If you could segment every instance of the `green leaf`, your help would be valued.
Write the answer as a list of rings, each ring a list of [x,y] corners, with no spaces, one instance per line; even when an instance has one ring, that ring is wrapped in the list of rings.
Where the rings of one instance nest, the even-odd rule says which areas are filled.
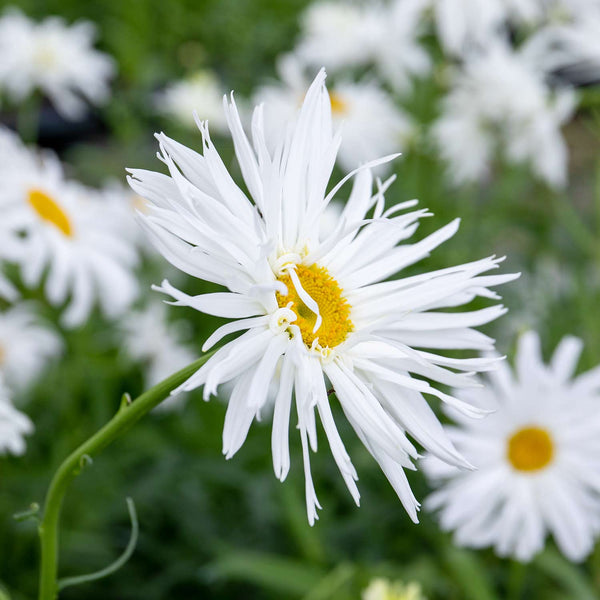
[[[449,569],[454,580],[460,587],[463,593],[461,597],[467,600],[498,600],[498,597],[494,589],[487,576],[485,567],[478,556],[474,553],[451,546],[448,546],[443,553],[443,560]]]
[[[320,584],[326,573],[324,569],[274,555],[265,553],[232,551],[224,554],[205,569],[209,574],[220,578],[241,580],[284,594],[286,598],[291,596],[300,597],[304,596]]]
[[[597,600],[597,595],[591,584],[580,569],[575,565],[569,562],[554,549],[548,548],[536,558],[534,564],[544,573],[560,584],[565,590],[569,592],[573,600]]]

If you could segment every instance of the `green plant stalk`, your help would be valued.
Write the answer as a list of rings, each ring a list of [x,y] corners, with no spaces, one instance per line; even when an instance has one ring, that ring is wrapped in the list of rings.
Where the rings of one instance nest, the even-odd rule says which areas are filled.
[[[166,398],[172,390],[184,382],[204,364],[213,353],[211,352],[164,380],[132,401],[125,395],[118,412],[107,424],[70,454],[57,470],[51,482],[45,499],[43,517],[38,528],[41,546],[41,563],[39,589],[39,600],[54,600],[58,593],[58,545],[59,541],[58,530],[62,500],[70,483],[79,473],[92,456],[98,453],[121,435],[128,431],[134,424]]]

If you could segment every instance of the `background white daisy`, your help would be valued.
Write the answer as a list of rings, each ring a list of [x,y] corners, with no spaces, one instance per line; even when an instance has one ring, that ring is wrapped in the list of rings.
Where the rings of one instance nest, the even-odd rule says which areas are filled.
[[[60,162],[50,152],[39,156],[25,149],[15,136],[11,143],[3,145],[0,167],[0,207],[6,227],[22,236],[22,253],[18,260],[25,283],[29,286],[39,285],[48,270],[44,283],[44,290],[49,301],[59,307],[69,300],[62,317],[63,324],[69,327],[80,325],[85,321],[97,300],[104,315],[110,318],[118,317],[129,307],[137,295],[138,285],[133,271],[138,259],[134,242],[122,234],[124,225],[117,212],[111,212],[112,203],[102,201],[102,195],[89,188],[65,179]]]
[[[33,424],[27,416],[16,409],[11,403],[9,391],[4,382],[0,373],[0,454],[10,453],[11,454],[20,455],[24,453],[26,448],[24,436],[33,432]]]
[[[200,114],[204,119],[209,121],[212,130],[217,133],[227,132],[227,125],[222,106],[223,89],[216,75],[207,69],[193,73],[185,79],[171,83],[161,92],[156,97],[155,104],[157,111],[177,121],[186,127],[195,128],[194,113]]]
[[[0,88],[13,102],[21,102],[38,89],[49,98],[57,110],[66,118],[79,120],[85,113],[87,103],[99,105],[106,101],[110,92],[109,81],[115,72],[115,63],[111,57],[94,49],[95,27],[90,21],[82,21],[69,25],[60,17],[49,17],[39,23],[32,21],[16,9],[10,9],[0,19],[0,55],[4,57],[0,64]]]
[[[364,79],[357,82],[341,79],[330,88],[330,97],[333,126],[341,129],[342,139],[336,160],[344,170],[349,171],[368,161],[405,148],[414,134],[414,126],[407,114],[397,106],[390,95],[374,80]],[[267,140],[270,148],[275,148],[281,137],[281,132],[295,116],[310,82],[296,56],[290,55],[279,61],[279,72],[281,83],[264,86],[258,89],[254,97],[255,104],[265,103],[265,121]],[[376,172],[384,172],[390,168],[389,163],[376,168]]]
[[[511,51],[502,42],[484,52],[471,54],[460,71],[455,73],[451,90],[442,103],[442,113],[432,127],[432,134],[441,155],[449,164],[448,173],[456,184],[483,179],[489,174],[494,157],[499,154],[511,164],[529,163],[534,173],[550,186],[561,187],[567,183],[567,149],[561,133],[561,126],[571,115],[575,105],[575,96],[570,88],[551,89],[545,82],[545,72],[535,68],[525,54]]]
[[[504,363],[488,374],[490,385],[483,389],[462,392],[457,395],[465,401],[495,412],[480,420],[471,420],[453,411],[448,411],[457,424],[444,427],[458,449],[477,470],[461,471],[434,458],[427,459],[424,466],[431,480],[439,488],[426,499],[427,509],[438,511],[441,527],[454,532],[454,543],[478,548],[493,545],[498,554],[529,562],[544,546],[547,533],[551,533],[560,549],[572,561],[582,561],[592,550],[600,525],[600,419],[598,408],[600,397],[600,370],[595,369],[574,377],[582,345],[578,338],[564,337],[547,365],[543,362],[538,334],[529,331],[520,338],[513,372]]]

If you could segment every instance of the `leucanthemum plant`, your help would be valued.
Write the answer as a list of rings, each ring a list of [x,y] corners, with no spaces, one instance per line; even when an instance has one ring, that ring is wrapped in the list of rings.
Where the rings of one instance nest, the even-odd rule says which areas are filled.
[[[61,115],[72,120],[80,119],[85,113],[87,103],[99,105],[109,99],[109,81],[115,72],[115,63],[111,57],[94,49],[95,28],[90,21],[81,21],[70,26],[60,17],[50,17],[39,23],[32,21],[15,8],[5,12],[0,19],[0,55],[4,56],[0,64],[0,90],[14,102],[22,102],[37,90],[47,96]]]
[[[329,389],[334,390],[348,421],[385,473],[412,520],[417,521],[418,502],[411,491],[404,469],[413,469],[418,450],[409,435],[429,451],[451,465],[469,468],[469,463],[455,450],[424,396],[436,397],[472,417],[482,415],[480,410],[438,389],[440,384],[462,388],[476,385],[470,374],[495,366],[496,358],[448,358],[437,351],[451,349],[490,350],[494,341],[472,328],[498,318],[505,310],[501,305],[463,313],[453,310],[479,296],[496,299],[489,288],[514,279],[516,275],[485,275],[502,261],[493,257],[432,272],[383,281],[425,257],[458,230],[458,219],[415,244],[405,242],[417,229],[419,219],[429,215],[426,209],[408,211],[416,202],[406,202],[385,210],[384,192],[393,180],[378,182],[374,191],[370,168],[395,157],[391,155],[351,173],[326,192],[342,136],[332,130],[331,102],[325,86],[325,72],[321,70],[308,90],[296,119],[285,129],[273,153],[266,144],[263,107],[256,108],[252,123],[252,142],[246,137],[233,97],[223,102],[238,159],[250,199],[232,179],[211,141],[207,123],[198,120],[204,154],[199,154],[161,134],[157,136],[169,175],[132,169],[129,183],[151,206],[139,219],[165,258],[190,276],[222,285],[227,291],[190,297],[165,281],[156,289],[170,296],[174,304],[234,320],[217,329],[202,346],[206,352],[232,333],[244,332],[218,349],[175,393],[202,387],[207,401],[223,383],[232,383],[223,433],[223,453],[230,459],[243,444],[252,422],[263,413],[272,379],[278,378],[272,429],[273,464],[276,476],[284,481],[290,467],[288,440],[292,408],[296,411],[304,461],[308,520],[314,524],[319,506],[310,471],[310,450],[317,451],[317,413],[325,432],[334,458],[352,496],[358,505],[357,474],[337,429],[331,408]],[[326,239],[318,240],[319,219],[330,201],[353,174],[355,182],[336,229]]]
[[[432,137],[438,147],[441,157],[447,161],[449,178],[457,185],[485,179],[490,173],[494,158],[499,154],[510,164],[527,164],[535,175],[552,187],[560,189],[567,184],[568,150],[562,135],[561,128],[571,116],[575,108],[576,98],[574,91],[568,87],[550,87],[546,80],[547,73],[540,69],[527,46],[515,52],[502,40],[497,40],[484,51],[470,53],[465,59],[463,66],[453,74],[451,91],[442,101],[441,114],[432,127]]]
[[[98,192],[65,178],[60,161],[51,153],[37,154],[24,146],[17,137],[5,131],[0,131],[0,172],[2,179],[0,186],[0,204],[4,228],[21,241],[21,253],[16,259],[26,286],[36,286],[43,282],[44,290],[50,303],[57,306],[66,305],[62,314],[62,325],[73,327],[83,324],[97,301],[104,316],[113,319],[123,314],[137,296],[138,286],[133,270],[139,260],[134,241],[120,234],[123,226],[119,219],[119,212]],[[8,244],[8,238],[2,238],[0,245]]]
[[[434,458],[425,459],[425,471],[438,489],[426,499],[426,508],[438,511],[442,529],[454,531],[454,541],[459,545],[479,548],[493,545],[498,554],[527,562],[543,549],[547,534],[551,533],[561,551],[572,561],[582,561],[591,551],[600,526],[600,419],[598,415],[598,403],[600,399],[600,372],[597,368],[574,377],[582,345],[578,338],[564,337],[547,365],[543,362],[538,334],[529,331],[520,338],[513,372],[505,363],[489,375],[489,386],[476,392],[465,390],[458,395],[466,402],[495,412],[476,422],[453,410],[449,411],[456,424],[444,428],[456,447],[478,470],[465,472]]]
[[[332,72],[341,72],[351,68],[371,68],[398,93],[403,94],[411,91],[414,79],[427,75],[431,69],[431,59],[425,48],[421,46],[419,38],[424,32],[423,12],[426,5],[423,0],[392,0],[388,2],[366,3],[352,3],[336,1],[317,2],[308,6],[302,21],[301,35],[296,51],[303,63],[315,67],[323,65]]]

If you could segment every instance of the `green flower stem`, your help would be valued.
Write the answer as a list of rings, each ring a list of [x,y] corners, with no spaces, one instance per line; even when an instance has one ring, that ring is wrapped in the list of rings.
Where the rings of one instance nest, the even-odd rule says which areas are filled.
[[[39,526],[39,533],[41,545],[41,560],[39,600],[54,600],[58,593],[58,529],[62,500],[70,483],[81,471],[84,466],[90,462],[91,458],[128,430],[139,420],[168,396],[172,390],[184,382],[204,364],[212,354],[212,352],[203,356],[183,369],[164,380],[132,401],[125,395],[117,413],[108,423],[66,458],[55,473],[48,490],[45,502],[43,516]]]

